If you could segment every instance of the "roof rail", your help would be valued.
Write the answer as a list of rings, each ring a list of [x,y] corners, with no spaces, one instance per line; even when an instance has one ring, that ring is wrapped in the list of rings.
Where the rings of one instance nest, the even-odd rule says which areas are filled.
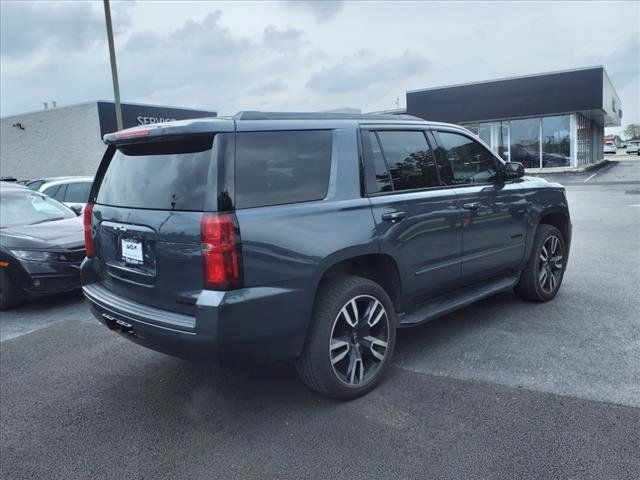
[[[407,120],[424,121],[421,119],[412,115],[400,114],[363,114],[345,113],[323,112],[273,112],[251,111],[240,111],[232,117],[235,120]]]

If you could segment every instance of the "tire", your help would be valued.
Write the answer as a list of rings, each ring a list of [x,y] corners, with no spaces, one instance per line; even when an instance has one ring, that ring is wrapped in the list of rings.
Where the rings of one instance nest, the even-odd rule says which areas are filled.
[[[6,310],[14,307],[20,304],[22,300],[17,290],[13,284],[8,274],[4,270],[0,270],[0,310]]]
[[[343,400],[356,398],[370,391],[378,384],[392,357],[396,338],[396,317],[392,302],[383,288],[371,280],[353,276],[337,276],[322,282],[317,295],[308,334],[302,355],[295,362],[296,369],[303,382],[312,389],[325,396]]]
[[[560,230],[551,225],[540,224],[536,231],[531,254],[525,269],[522,271],[520,279],[514,290],[523,300],[535,302],[544,302],[554,299],[561,285],[566,267],[566,247],[565,240]]]

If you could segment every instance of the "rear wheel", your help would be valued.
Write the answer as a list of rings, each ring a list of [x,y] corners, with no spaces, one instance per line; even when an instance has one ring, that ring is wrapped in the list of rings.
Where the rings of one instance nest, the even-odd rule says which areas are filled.
[[[322,282],[316,301],[310,329],[303,353],[296,361],[296,368],[302,380],[312,389],[326,396],[341,399],[351,399],[365,394],[377,385],[392,356],[395,344],[395,315],[392,303],[384,289],[377,284],[365,278],[350,276],[340,276]]]
[[[6,310],[14,307],[21,303],[21,298],[18,291],[13,284],[8,274],[4,270],[0,270],[0,310]]]
[[[537,229],[531,255],[518,283],[514,289],[519,296],[527,301],[545,302],[554,298],[560,288],[566,265],[566,248],[564,238],[561,232],[554,225],[540,224]]]

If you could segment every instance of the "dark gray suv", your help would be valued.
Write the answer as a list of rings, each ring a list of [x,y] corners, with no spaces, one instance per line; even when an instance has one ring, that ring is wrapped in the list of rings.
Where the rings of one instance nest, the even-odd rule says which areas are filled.
[[[100,322],[145,347],[196,361],[218,361],[228,364],[242,361],[293,360],[304,383],[324,395],[345,399],[361,395],[374,388],[392,358],[397,328],[417,325],[512,287],[526,301],[550,301],[558,292],[568,259],[571,227],[564,187],[525,175],[521,164],[505,163],[476,137],[461,127],[399,116],[241,112],[236,117],[173,122],[130,129],[104,136],[108,147],[97,174],[85,213],[86,259],[82,266],[83,290]]]

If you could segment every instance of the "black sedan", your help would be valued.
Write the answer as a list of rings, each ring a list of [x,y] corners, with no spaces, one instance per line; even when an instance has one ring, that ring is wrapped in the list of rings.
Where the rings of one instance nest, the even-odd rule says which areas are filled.
[[[0,187],[0,309],[4,310],[13,307],[25,299],[74,290],[80,288],[79,266],[85,256],[84,239],[82,218],[78,217],[76,213],[61,203],[45,195],[22,186],[1,182]]]

